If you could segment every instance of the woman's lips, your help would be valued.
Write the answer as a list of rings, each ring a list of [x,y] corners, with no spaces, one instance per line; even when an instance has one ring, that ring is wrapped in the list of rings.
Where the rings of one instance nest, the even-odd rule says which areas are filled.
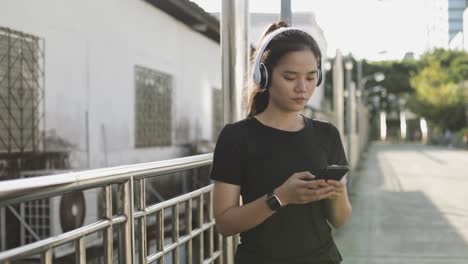
[[[297,103],[303,103],[307,100],[304,98],[293,98],[292,100],[296,102]]]

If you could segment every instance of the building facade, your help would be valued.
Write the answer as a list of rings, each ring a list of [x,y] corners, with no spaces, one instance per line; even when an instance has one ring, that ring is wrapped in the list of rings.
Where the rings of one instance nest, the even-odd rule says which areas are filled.
[[[0,14],[0,56],[4,59],[0,68],[0,96],[7,98],[0,105],[2,122],[0,136],[0,153],[4,156],[19,155],[24,152],[66,152],[69,156],[70,169],[95,168],[168,159],[187,155],[187,145],[200,140],[213,140],[220,121],[214,110],[219,108],[219,103],[213,103],[214,98],[220,99],[221,87],[221,68],[219,34],[219,21],[189,1],[163,1],[125,0],[116,2],[108,0],[97,1],[87,0],[77,2],[45,0],[39,2],[31,0],[21,1],[8,0],[1,3]],[[20,143],[27,140],[37,142],[37,149],[32,149],[34,144]],[[23,103],[28,95],[36,99]]]

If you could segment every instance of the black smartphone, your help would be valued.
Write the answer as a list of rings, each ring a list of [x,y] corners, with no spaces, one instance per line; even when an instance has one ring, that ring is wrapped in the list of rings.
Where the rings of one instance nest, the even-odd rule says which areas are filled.
[[[318,177],[314,179],[318,179],[333,180],[340,181],[344,175],[348,172],[349,172],[349,168],[348,166],[338,165],[329,165],[324,169],[317,173],[316,177]]]

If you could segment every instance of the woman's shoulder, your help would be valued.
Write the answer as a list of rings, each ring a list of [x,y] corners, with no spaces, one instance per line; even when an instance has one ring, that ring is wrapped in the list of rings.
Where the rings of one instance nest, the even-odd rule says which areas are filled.
[[[226,124],[224,126],[220,133],[219,137],[228,138],[231,140],[240,140],[243,136],[247,127],[251,121],[247,118],[241,120]]]
[[[306,117],[309,122],[310,126],[312,129],[313,133],[321,138],[328,138],[328,139],[337,137],[339,134],[337,127],[329,121],[325,120],[318,119],[314,119]]]
[[[247,126],[252,122],[252,117],[248,117],[237,121],[227,124],[235,129],[243,129]]]
[[[331,129],[336,129],[336,127],[330,122],[326,120],[317,119],[313,118],[305,117],[311,126],[316,129],[327,130],[329,131]]]
[[[226,124],[224,126],[223,130],[227,130],[231,132],[236,132],[238,133],[245,129],[251,122],[250,118],[246,118],[241,120]]]

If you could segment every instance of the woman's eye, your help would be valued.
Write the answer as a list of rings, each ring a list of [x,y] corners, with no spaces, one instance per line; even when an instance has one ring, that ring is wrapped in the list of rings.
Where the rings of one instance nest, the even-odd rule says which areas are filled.
[[[285,80],[289,81],[293,81],[296,79],[293,78],[289,78],[285,77]]]

